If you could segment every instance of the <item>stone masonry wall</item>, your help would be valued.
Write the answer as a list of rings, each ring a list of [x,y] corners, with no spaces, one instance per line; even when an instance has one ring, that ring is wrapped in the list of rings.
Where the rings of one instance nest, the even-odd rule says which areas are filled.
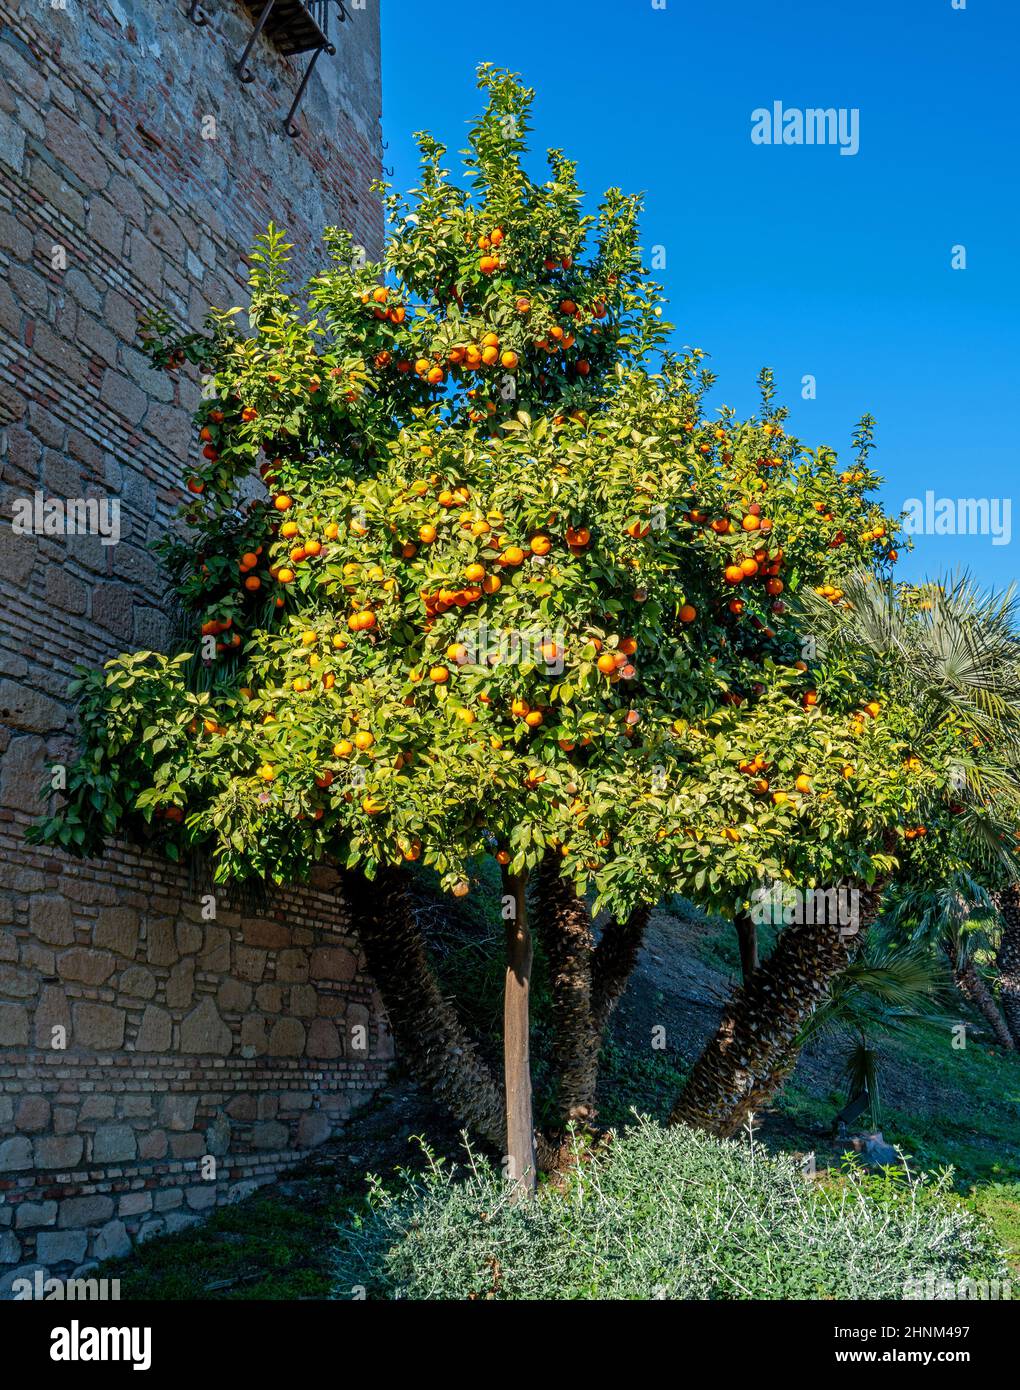
[[[80,863],[26,846],[23,829],[39,812],[44,769],[74,756],[74,715],[65,694],[74,666],[166,640],[165,595],[149,545],[176,512],[183,463],[197,447],[190,424],[196,382],[150,372],[136,342],[138,313],[163,303],[181,324],[200,325],[207,306],[243,303],[244,253],[270,218],[289,230],[298,274],[316,262],[324,225],[345,224],[372,255],[379,251],[383,219],[368,184],[380,171],[379,31],[375,0],[332,27],[339,53],[320,58],[299,115],[300,138],[288,138],[282,124],[307,58],[285,59],[262,38],[252,56],[253,84],[240,85],[234,66],[252,30],[251,13],[237,0],[206,5],[210,23],[199,29],[187,18],[188,0],[0,0],[0,706],[0,1296],[20,1271],[66,1274],[251,1189],[325,1140],[384,1076],[391,1050],[379,1004],[330,876],[253,911],[221,897],[211,919],[201,883],[122,846],[96,862]],[[9,526],[13,500],[39,492],[49,498],[117,497],[121,508],[121,540],[105,547],[98,536],[21,536]]]

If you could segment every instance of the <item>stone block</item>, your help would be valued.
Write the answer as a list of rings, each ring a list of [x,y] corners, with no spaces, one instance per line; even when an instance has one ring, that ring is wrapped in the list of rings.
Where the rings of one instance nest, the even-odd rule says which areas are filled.
[[[115,1201],[109,1196],[102,1193],[88,1196],[67,1198],[59,1203],[58,1225],[62,1228],[77,1228],[97,1225],[107,1220],[113,1215]]]
[[[357,971],[357,961],[352,952],[341,946],[317,947],[311,952],[310,977],[314,980],[348,982],[354,979]]]
[[[335,1025],[327,1019],[317,1018],[309,1025],[306,1052],[309,1057],[321,1059],[333,1059],[342,1055],[342,1045]]]
[[[18,1105],[15,1120],[16,1127],[23,1132],[32,1133],[42,1131],[48,1127],[51,1117],[51,1107],[49,1101],[42,1095],[25,1095]]]
[[[89,1241],[86,1232],[66,1231],[41,1231],[37,1238],[37,1255],[40,1260],[51,1266],[70,1261],[77,1264],[84,1259]]]
[[[55,896],[33,897],[29,909],[29,929],[34,936],[50,945],[70,945],[74,939],[73,923],[70,905],[64,898]]]
[[[289,1140],[289,1132],[287,1126],[277,1121],[266,1121],[253,1126],[250,1135],[250,1142],[253,1148],[263,1150],[282,1149],[287,1147]]]
[[[38,1137],[34,1142],[34,1161],[36,1168],[68,1170],[75,1168],[81,1161],[84,1148],[84,1141],[81,1135],[74,1134],[59,1136]]]
[[[172,1039],[172,1018],[168,1012],[154,1005],[148,1005],[144,1011],[138,1033],[135,1040],[135,1052],[165,1052],[170,1048]]]
[[[302,1115],[298,1123],[297,1140],[300,1147],[306,1148],[315,1147],[323,1143],[330,1137],[331,1125],[328,1117],[320,1111],[314,1111]]]
[[[62,980],[78,982],[93,986],[101,985],[111,977],[116,967],[116,959],[111,953],[90,948],[76,947],[57,955],[57,972]]]
[[[113,1051],[123,1046],[126,1016],[122,1008],[90,1001],[74,1003],[72,1011],[73,1017],[73,1036],[76,1044],[98,1051]]]
[[[52,1226],[56,1223],[58,1210],[56,1201],[47,1200],[40,1202],[25,1201],[19,1204],[15,1212],[15,1228],[22,1229]]]
[[[0,1046],[20,1047],[28,1045],[29,1035],[29,1009],[24,1005],[0,1002]]]
[[[137,952],[140,928],[139,913],[134,909],[123,906],[109,906],[101,909],[94,932],[93,941],[95,946],[112,951],[132,960]]]
[[[305,1028],[298,1019],[284,1017],[276,1020],[270,1031],[268,1042],[269,1056],[300,1056],[305,1047]]]
[[[93,1138],[92,1161],[97,1164],[122,1162],[131,1160],[136,1156],[137,1148],[135,1133],[128,1125],[106,1125],[97,1129]]]
[[[181,1053],[224,1055],[230,1054],[232,1045],[231,1031],[219,1014],[211,997],[207,997],[182,1021],[180,1033],[180,1049]]]
[[[168,1094],[163,1097],[160,1109],[160,1123],[174,1131],[190,1131],[194,1126],[197,1104],[197,1096],[188,1094]]]
[[[33,1167],[33,1154],[31,1141],[24,1136],[17,1136],[0,1142],[0,1172],[21,1171]]]
[[[125,1224],[119,1220],[112,1220],[105,1224],[96,1234],[91,1253],[94,1259],[101,1260],[123,1257],[131,1252],[131,1241]]]

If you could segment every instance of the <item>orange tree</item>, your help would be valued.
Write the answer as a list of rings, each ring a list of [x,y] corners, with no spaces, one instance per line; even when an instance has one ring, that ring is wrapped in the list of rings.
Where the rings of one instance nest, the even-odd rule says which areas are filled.
[[[84,854],[125,833],[179,858],[201,846],[211,852],[217,879],[296,880],[325,857],[346,867],[366,950],[404,1054],[461,1118],[507,1152],[514,1177],[534,1172],[527,1015],[531,952],[525,888],[532,875],[553,972],[564,1119],[591,1118],[598,1037],[637,949],[644,910],[667,886],[716,903],[747,896],[769,847],[779,869],[825,844],[817,875],[838,861],[856,872],[855,845],[823,834],[795,774],[785,803],[760,783],[830,761],[833,741],[786,598],[809,585],[838,605],[848,573],[895,560],[895,523],[871,502],[870,423],[863,422],[855,467],[841,470],[831,449],[808,450],[788,434],[765,373],[761,419],[704,411],[711,378],[697,352],[653,364],[667,325],[636,248],[637,201],[612,190],[595,217],[583,216],[572,164],[554,152],[550,181],[536,185],[522,167],[530,94],[508,75],[482,70],[489,105],[471,134],[469,191],[450,183],[438,144],[422,136],[423,177],[410,201],[387,199],[394,227],[382,265],[367,264],[342,232],[329,233],[330,264],[298,295],[287,286],[287,243],[271,228],[252,256],[250,307],[212,313],[208,333],[179,336],[163,313],[150,321],[150,353],[171,372],[190,359],[203,374],[197,461],[185,470],[187,534],[162,542],[167,571],[194,628],[180,653],[127,655],[81,678],[83,754],[69,775],[67,801],[37,835]],[[504,1093],[493,1080],[431,975],[406,892],[409,863],[430,864],[453,894],[469,891],[472,858],[493,852],[504,870],[508,929]],[[885,788],[881,742],[863,797],[844,802],[865,850],[900,813],[901,784]],[[584,894],[613,916],[596,947]]]

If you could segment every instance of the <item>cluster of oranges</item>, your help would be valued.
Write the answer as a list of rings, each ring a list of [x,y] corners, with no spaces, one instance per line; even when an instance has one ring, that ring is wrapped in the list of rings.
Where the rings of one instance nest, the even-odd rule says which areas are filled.
[[[767,779],[761,774],[767,770],[768,764],[763,755],[757,753],[753,759],[741,761],[738,766],[741,773],[754,778],[753,787],[756,792],[763,794],[768,792],[770,785]]]
[[[632,637],[624,637],[619,639],[615,650],[606,650],[601,652],[596,661],[597,670],[613,684],[622,679],[633,679],[637,673],[636,668],[630,659],[637,650],[637,640]],[[593,638],[592,643],[599,651],[602,646],[601,639]]]
[[[497,251],[504,241],[504,232],[502,228],[497,226],[488,234],[484,233],[478,237],[476,245],[481,254],[478,264],[479,272],[485,275],[490,275],[501,268],[502,262],[499,256],[493,255],[492,251]],[[469,233],[465,239],[470,243],[472,238]]]

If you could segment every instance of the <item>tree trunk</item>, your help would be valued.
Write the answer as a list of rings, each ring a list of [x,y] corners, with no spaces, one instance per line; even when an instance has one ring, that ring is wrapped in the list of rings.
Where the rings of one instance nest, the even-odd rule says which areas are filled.
[[[469,1039],[450,1002],[443,997],[428,958],[426,943],[415,916],[408,875],[400,869],[383,868],[372,883],[357,875],[345,875],[347,897],[355,908],[357,934],[371,974],[381,994],[399,1054],[417,1080],[451,1111],[456,1120],[503,1153],[505,1144],[505,1099],[473,1042]]]
[[[560,875],[558,859],[550,854],[540,867],[536,881],[535,924],[549,967],[554,1029],[552,1060],[555,1074],[557,1115],[563,1131],[572,1122],[582,1125],[591,1123],[595,1116],[595,1092],[602,1031],[595,1026],[592,1009],[592,963],[594,948],[589,909],[583,898],[579,898],[572,884]]]
[[[1020,886],[1012,884],[1000,895],[999,906],[1002,923],[1002,933],[996,959],[1000,1002],[1011,1037],[1016,1048],[1020,1050]]]
[[[506,1145],[507,1175],[515,1184],[520,1197],[530,1196],[536,1187],[536,1158],[530,1066],[530,1031],[529,1000],[533,950],[527,915],[526,892],[527,875],[504,874],[505,893],[513,899],[513,915],[507,922],[507,959],[504,1002],[504,1057],[506,1108]]]
[[[1000,1046],[1006,1051],[1015,1051],[1016,1047],[1002,1012],[999,1008],[986,981],[974,961],[969,959],[961,964],[953,944],[946,941],[945,950],[951,966],[955,984],[971,1005],[984,1017]]]
[[[858,932],[851,937],[827,921],[784,926],[770,956],[752,972],[727,1005],[719,1028],[696,1062],[671,1114],[670,1123],[685,1123],[721,1137],[734,1136],[752,1112],[770,1102],[792,1069],[798,1056],[797,1039],[806,1021],[826,996],[831,980],[849,961],[877,912],[881,888],[860,890]]]
[[[734,917],[733,921],[738,940],[742,977],[745,982],[758,967],[759,963],[757,943],[757,926],[750,914],[741,910]]]
[[[593,954],[592,967],[592,1009],[594,1026],[601,1041],[607,1022],[624,991],[636,964],[652,909],[647,905],[640,903],[623,922],[613,919],[606,924]]]

